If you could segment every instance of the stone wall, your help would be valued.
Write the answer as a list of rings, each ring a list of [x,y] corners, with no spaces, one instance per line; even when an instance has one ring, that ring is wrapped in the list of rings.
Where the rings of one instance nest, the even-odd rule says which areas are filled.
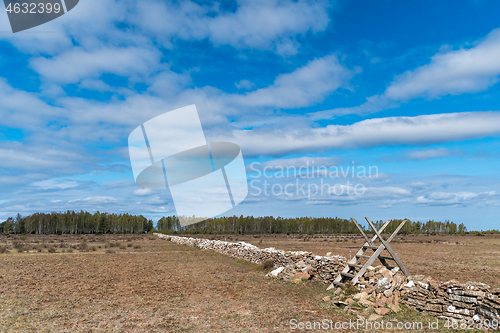
[[[346,259],[341,256],[320,256],[314,255],[310,252],[298,251],[286,251],[269,248],[261,249],[251,244],[243,242],[229,242],[218,240],[211,240],[196,238],[175,236],[155,233],[156,236],[176,243],[207,250],[211,250],[237,258],[256,263],[261,263],[267,260],[272,260],[277,268],[283,267],[280,277],[284,279],[304,278],[322,281],[326,284],[330,284],[338,274],[346,266]]]
[[[491,322],[496,329],[500,324],[500,288],[492,288],[485,284],[477,282],[468,282],[464,283],[454,280],[442,283],[434,280],[429,276],[417,275],[407,277],[397,268],[390,270],[383,266],[372,267],[370,266],[365,274],[359,281],[358,287],[359,292],[351,298],[358,300],[358,304],[366,308],[373,308],[377,314],[382,315],[400,311],[399,304],[403,303],[414,309],[437,317],[453,319],[459,321],[463,319],[468,323],[475,322],[480,322],[484,325]],[[347,304],[346,299],[342,297],[343,292],[340,288],[335,291],[337,297],[333,300]]]
[[[461,283],[456,280],[440,283],[428,277],[419,276],[415,277],[409,276],[409,282],[403,285],[401,294],[401,298],[407,305],[418,310],[425,311],[434,316],[441,316],[449,318],[462,319],[468,320],[473,319],[477,321],[486,319],[493,320],[500,322],[500,288],[492,288],[485,284],[477,282],[471,282]]]
[[[438,317],[479,321],[484,322],[485,319],[500,322],[500,288],[492,288],[486,284],[475,282],[461,283],[455,280],[442,283],[421,275],[405,277],[397,268],[390,270],[383,266],[374,267],[370,266],[357,285],[359,292],[348,300],[342,297],[344,293],[339,287],[335,292],[332,304],[350,305],[355,298],[357,305],[374,309],[377,314],[384,315],[390,312],[400,312],[399,303],[403,303],[415,309]],[[317,256],[309,252],[299,251],[285,251],[272,248],[261,249],[251,244],[243,242],[230,242],[160,234],[154,234],[162,239],[206,250],[210,250],[255,263],[260,263],[272,259],[275,269],[267,275],[274,277],[298,283],[304,279],[320,280],[326,284],[331,283],[348,262],[341,256]]]

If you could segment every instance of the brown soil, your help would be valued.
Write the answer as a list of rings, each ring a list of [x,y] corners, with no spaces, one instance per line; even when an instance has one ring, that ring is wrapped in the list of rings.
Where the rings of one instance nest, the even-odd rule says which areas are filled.
[[[266,273],[258,270],[258,266],[219,254],[179,245],[149,236],[120,236],[29,236],[25,238],[0,236],[0,246],[7,245],[10,253],[0,254],[0,332],[174,332],[181,331],[196,332],[247,331],[258,332],[289,331],[291,318],[296,318],[302,321],[316,321],[326,318],[336,321],[347,317],[340,312],[326,311],[319,298],[326,296],[325,284],[309,281],[298,285],[264,277]],[[88,250],[79,251],[78,247],[86,239]],[[57,245],[55,254],[47,252],[50,245]],[[21,252],[12,248],[14,239],[17,247],[24,247]],[[64,239],[64,247],[58,247]]]

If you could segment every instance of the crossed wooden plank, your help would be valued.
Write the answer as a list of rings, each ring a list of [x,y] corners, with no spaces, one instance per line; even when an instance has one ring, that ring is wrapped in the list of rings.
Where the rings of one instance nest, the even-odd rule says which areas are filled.
[[[366,217],[365,218],[373,230],[374,230],[375,234],[370,240],[361,227],[354,218],[350,218],[360,231],[366,242],[355,255],[327,289],[328,291],[336,286],[345,286],[342,282],[343,277],[353,278],[351,282],[353,285],[357,283],[360,277],[363,276],[369,266],[378,258],[384,266],[388,266],[385,260],[394,260],[404,274],[408,276],[408,272],[398,257],[389,244],[408,220],[404,220],[386,241],[381,235],[382,231],[389,225],[390,220],[385,223],[378,231],[373,223]],[[368,261],[362,266],[357,264],[358,258],[363,258],[368,258]],[[366,249],[372,249],[374,252],[371,257],[365,256],[363,255]],[[356,275],[348,273],[352,267],[360,268]],[[388,251],[391,257],[384,257],[380,255],[384,250]],[[376,247],[373,243],[378,237],[381,242],[380,246]]]

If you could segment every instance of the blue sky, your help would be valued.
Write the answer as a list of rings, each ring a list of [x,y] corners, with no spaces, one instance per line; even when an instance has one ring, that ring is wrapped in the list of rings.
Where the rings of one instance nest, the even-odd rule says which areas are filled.
[[[450,220],[474,230],[498,228],[500,140],[500,22],[498,1],[260,1],[186,1],[82,0],[74,10],[56,20],[24,32],[12,34],[5,11],[0,17],[0,220],[21,213],[81,210],[141,214],[154,219],[176,213],[168,191],[140,189],[135,185],[128,155],[127,138],[132,130],[149,119],[176,108],[196,104],[208,140],[239,143],[246,163],[250,188],[246,201],[225,214],[303,216],[369,217],[373,220],[405,217],[415,220]],[[331,175],[331,170],[369,170],[377,170],[369,176]],[[297,174],[281,177],[277,171],[284,168],[301,170],[312,177]],[[325,182],[343,193],[313,193]],[[268,196],[263,193],[265,180],[276,190]],[[314,174],[312,166],[327,168],[328,174]],[[286,184],[294,195],[283,194]],[[268,178],[258,174],[266,167]],[[296,191],[296,187],[305,186],[307,192]],[[350,195],[357,185],[358,193]]]

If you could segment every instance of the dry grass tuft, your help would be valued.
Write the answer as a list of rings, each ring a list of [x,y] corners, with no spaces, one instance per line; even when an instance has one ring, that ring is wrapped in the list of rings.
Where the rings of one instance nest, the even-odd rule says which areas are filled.
[[[263,271],[269,271],[273,269],[274,265],[274,264],[273,260],[266,260],[259,265],[259,269]]]

